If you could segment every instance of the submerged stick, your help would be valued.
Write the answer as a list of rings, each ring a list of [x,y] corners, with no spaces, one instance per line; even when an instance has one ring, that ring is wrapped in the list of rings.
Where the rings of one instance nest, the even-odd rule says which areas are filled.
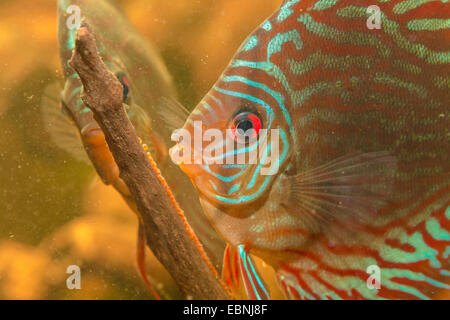
[[[218,277],[217,272],[209,261],[200,243],[184,217],[169,188],[151,157],[144,151],[133,126],[129,120],[122,104],[123,94],[123,88],[119,81],[107,68],[98,54],[95,40],[88,26],[84,21],[77,33],[74,52],[69,64],[77,71],[83,85],[83,101],[91,110],[104,133],[109,147],[120,170],[120,177],[125,182],[129,189],[140,213],[145,230],[147,242],[155,255],[168,271],[186,295],[194,299],[226,299],[230,298],[223,283]]]

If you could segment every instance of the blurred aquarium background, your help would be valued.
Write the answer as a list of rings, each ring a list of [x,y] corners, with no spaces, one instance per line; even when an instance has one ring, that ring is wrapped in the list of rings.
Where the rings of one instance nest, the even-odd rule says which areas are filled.
[[[56,78],[61,78],[61,68],[58,54],[56,0],[0,0],[0,299],[152,299],[140,278],[135,262],[137,219],[113,187],[104,186],[91,167],[76,160],[53,145],[43,123],[40,108],[41,95],[45,87]],[[278,7],[282,0],[131,0],[112,1],[121,8],[135,28],[159,49],[176,84],[181,102],[191,109],[215,82],[241,43],[253,29]],[[148,269],[169,298],[183,298],[172,279],[155,259],[148,253]],[[68,290],[66,286],[66,268],[74,264],[80,266],[82,271],[82,290]]]

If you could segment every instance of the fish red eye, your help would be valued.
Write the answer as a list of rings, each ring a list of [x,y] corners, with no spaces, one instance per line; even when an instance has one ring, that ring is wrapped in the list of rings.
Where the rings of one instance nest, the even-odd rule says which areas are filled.
[[[130,83],[128,78],[124,72],[119,72],[115,74],[117,75],[116,76],[121,83],[123,87],[123,101],[124,103],[128,103],[128,97],[130,90]]]
[[[231,124],[231,129],[234,136],[238,141],[243,141],[248,142],[249,139],[255,139],[258,135],[262,127],[262,122],[258,115],[250,112],[244,112],[237,115],[233,120]]]
[[[128,86],[130,86],[128,78],[125,76],[123,78],[123,83]]]

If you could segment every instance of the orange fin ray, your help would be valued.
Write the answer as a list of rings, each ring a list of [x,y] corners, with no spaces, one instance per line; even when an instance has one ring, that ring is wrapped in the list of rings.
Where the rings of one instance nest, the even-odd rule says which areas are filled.
[[[149,279],[146,271],[145,254],[146,244],[145,235],[142,224],[140,222],[139,225],[138,229],[137,248],[137,264],[139,272],[146,286],[151,293],[155,298],[157,300],[161,300],[160,296],[154,288]]]
[[[240,280],[239,261],[239,256],[237,251],[234,247],[229,244],[227,244],[224,254],[223,260],[222,279],[225,283],[228,286],[235,296],[237,296],[241,284]]]

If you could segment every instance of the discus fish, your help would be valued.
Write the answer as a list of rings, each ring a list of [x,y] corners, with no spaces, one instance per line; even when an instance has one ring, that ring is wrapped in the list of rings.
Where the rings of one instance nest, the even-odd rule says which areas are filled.
[[[58,85],[51,85],[47,89],[42,102],[43,118],[53,139],[59,146],[79,159],[92,163],[104,183],[113,185],[139,217],[140,222],[138,234],[138,266],[143,279],[154,295],[159,298],[158,293],[152,288],[145,271],[145,238],[139,213],[127,187],[119,176],[119,170],[105,140],[105,137],[89,108],[85,106],[81,98],[82,84],[77,74],[68,64],[74,48],[76,28],[69,29],[66,22],[75,11],[67,10],[74,5],[79,7],[81,16],[89,25],[95,37],[100,55],[107,66],[117,77],[123,86],[123,102],[128,115],[144,145],[158,164],[166,180],[183,208],[187,219],[206,249],[212,261],[217,265],[224,251],[224,243],[211,226],[202,211],[195,192],[188,179],[180,176],[180,170],[167,158],[167,144],[170,140],[170,132],[157,121],[160,100],[169,101],[176,99],[176,92],[171,78],[157,50],[137,33],[127,20],[111,5],[106,1],[82,0],[59,0],[58,5],[58,33],[61,59],[66,83],[62,92]]]
[[[268,299],[270,293],[251,256],[257,256],[274,268],[280,287],[288,299],[429,299],[440,293],[450,291],[450,155],[449,151],[450,53],[450,4],[446,1],[418,0],[359,1],[341,0],[285,0],[281,7],[248,37],[217,82],[190,115],[183,128],[192,139],[186,139],[180,134],[173,136],[177,143],[170,153],[198,189],[204,210],[228,245],[224,258],[223,278],[233,289],[243,283],[250,299]],[[375,4],[380,8],[381,29],[368,28],[368,21],[374,13],[367,8]],[[200,144],[193,141],[197,130],[204,131],[214,129]],[[249,160],[256,149],[261,150],[256,161]],[[247,156],[244,164],[237,161],[239,156]],[[205,147],[205,141],[213,141]]]

